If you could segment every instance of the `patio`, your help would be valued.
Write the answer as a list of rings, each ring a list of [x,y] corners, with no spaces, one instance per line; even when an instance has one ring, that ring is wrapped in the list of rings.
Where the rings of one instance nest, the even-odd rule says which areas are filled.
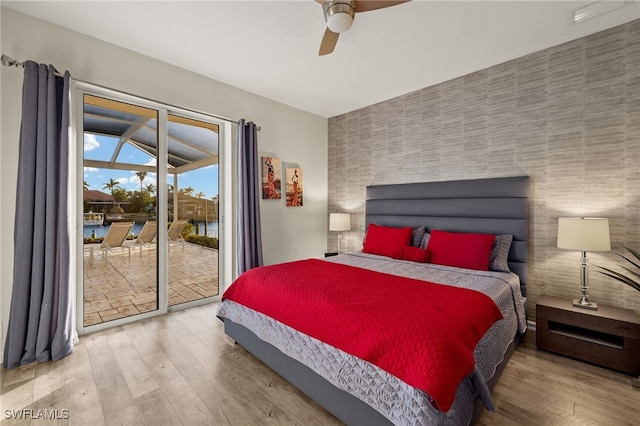
[[[89,252],[84,255],[84,316],[83,323],[84,327],[155,310],[157,306],[156,249],[145,247],[140,257],[140,248],[131,249],[131,259],[126,249],[108,254],[108,264],[97,251],[92,261]],[[169,253],[168,300],[169,306],[218,295],[218,251],[195,244],[186,243],[182,246],[177,245],[172,246]]]

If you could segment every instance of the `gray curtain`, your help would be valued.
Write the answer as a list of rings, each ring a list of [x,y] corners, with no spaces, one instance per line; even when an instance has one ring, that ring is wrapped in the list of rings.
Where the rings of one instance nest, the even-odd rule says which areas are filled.
[[[65,72],[64,77],[57,76],[54,67],[27,61],[24,72],[22,115],[20,136],[17,191],[14,233],[14,259],[13,282],[9,321],[4,353],[3,365],[7,368],[14,368],[23,364],[59,359],[71,353],[73,342],[70,270],[70,241],[68,225],[68,142],[69,120],[69,72]]]
[[[237,211],[238,215],[237,224],[237,247],[238,269],[239,274],[263,264],[260,217],[260,197],[257,137],[257,129],[255,124],[251,122],[247,123],[242,118],[238,124],[238,135],[237,139],[238,155],[238,169]]]

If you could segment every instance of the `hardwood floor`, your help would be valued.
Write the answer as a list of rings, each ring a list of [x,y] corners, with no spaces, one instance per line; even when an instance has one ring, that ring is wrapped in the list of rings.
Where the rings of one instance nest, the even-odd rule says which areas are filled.
[[[60,361],[28,365],[12,370],[2,369],[0,422],[9,425],[42,425],[46,424],[93,425],[111,424],[150,425],[336,425],[340,422],[224,335],[221,322],[215,316],[216,304],[198,307],[83,336],[72,355]],[[535,350],[535,334],[530,332],[513,356],[494,391],[497,413],[483,413],[478,425],[640,425],[640,390],[637,379],[579,362]],[[20,413],[29,418],[16,421],[13,416]],[[45,420],[47,415],[58,419]]]

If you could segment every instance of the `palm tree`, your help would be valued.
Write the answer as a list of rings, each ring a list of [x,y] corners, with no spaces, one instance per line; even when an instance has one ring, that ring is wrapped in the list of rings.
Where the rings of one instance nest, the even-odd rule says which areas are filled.
[[[115,193],[116,189],[122,190],[119,186],[119,182],[118,181],[113,179],[114,178],[110,178],[109,182],[104,184],[103,189],[109,189],[114,203],[114,210],[116,208],[115,207],[119,207],[119,203],[116,203],[115,198]]]
[[[200,199],[204,197],[206,195],[202,192],[200,192],[194,195],[199,198],[200,198]]]
[[[194,190],[191,186],[189,186],[185,188],[184,187],[183,191],[186,195],[191,196],[193,194]]]
[[[142,186],[143,182],[146,177],[148,173],[149,172],[143,171],[139,171],[135,173],[138,178],[139,178],[140,182],[140,192],[142,192]]]
[[[147,189],[145,190],[151,194],[154,194],[156,190],[156,189],[155,185],[151,184],[147,184],[145,189]]]
[[[83,181],[83,190],[89,190],[90,186],[87,181]]]
[[[111,194],[113,198],[114,190],[114,189],[119,188],[119,183],[118,181],[113,179],[111,177],[109,182],[104,184],[103,189],[109,189],[111,193]]]

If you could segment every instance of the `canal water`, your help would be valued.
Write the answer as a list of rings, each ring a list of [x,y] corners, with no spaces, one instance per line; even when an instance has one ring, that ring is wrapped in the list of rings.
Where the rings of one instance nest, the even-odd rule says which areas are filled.
[[[104,237],[111,225],[92,225],[90,226],[84,226],[83,235],[84,238],[89,238],[92,236],[92,232],[95,232],[97,238]],[[218,221],[211,221],[207,222],[206,231],[208,236],[218,238]],[[193,234],[197,233],[199,235],[205,235],[205,229],[204,222],[193,222]],[[145,223],[135,223],[132,229],[131,234],[139,235]]]

